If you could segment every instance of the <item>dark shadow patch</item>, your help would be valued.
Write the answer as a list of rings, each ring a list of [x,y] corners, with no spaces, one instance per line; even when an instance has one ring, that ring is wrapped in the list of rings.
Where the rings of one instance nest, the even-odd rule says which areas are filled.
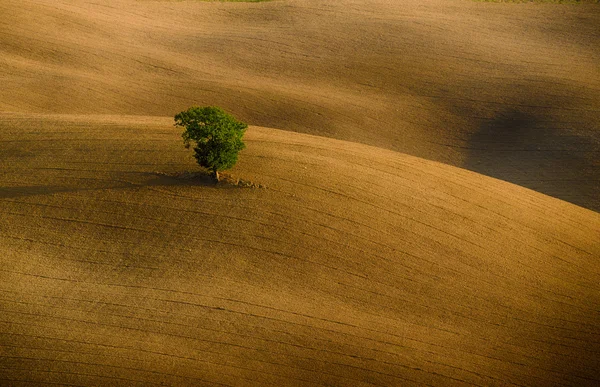
[[[478,149],[489,151],[520,150],[534,150],[540,147],[543,139],[547,137],[547,130],[540,123],[539,118],[529,113],[513,109],[508,110],[500,113],[492,119],[482,122],[478,129],[470,138],[470,144],[473,150]]]
[[[7,147],[3,147],[3,149],[0,149],[0,162],[4,162],[9,163],[13,160],[17,160],[21,161],[25,159],[31,159],[36,157],[34,152],[21,149],[7,149]]]
[[[18,187],[0,187],[0,199],[5,199],[28,196],[43,195],[49,195],[64,192],[71,192],[75,190],[67,187],[55,186],[20,186]]]
[[[115,177],[114,183],[109,183],[91,187],[85,187],[67,184],[62,186],[51,185],[47,186],[35,186],[35,185],[11,187],[0,187],[0,199],[5,199],[41,195],[51,195],[63,193],[105,190],[116,189],[126,189],[144,186],[164,186],[187,185],[197,185],[206,186],[215,184],[213,179],[205,173],[198,173],[184,172],[177,174],[151,173],[153,178],[140,182],[128,182],[123,176]]]
[[[164,186],[185,185],[214,186],[218,188],[233,188],[237,187],[246,188],[267,188],[264,185],[237,177],[234,176],[228,173],[220,172],[220,181],[216,181],[207,171],[198,171],[194,172],[184,171],[185,172],[171,173],[155,172],[152,174],[159,177],[141,185],[148,186]]]
[[[13,187],[0,187],[0,199],[5,199],[41,195],[50,195],[63,193],[104,190],[117,189],[126,189],[151,186],[156,187],[181,186],[191,186],[225,188],[267,188],[264,185],[247,180],[235,177],[227,173],[221,173],[221,179],[217,182],[207,171],[182,171],[184,172],[166,173],[162,172],[142,173],[140,175],[150,176],[150,179],[143,179],[137,182],[128,182],[121,176],[115,177],[114,184],[105,184],[94,187],[62,186],[37,186],[33,185]]]
[[[208,172],[202,171],[188,172],[190,171],[185,171],[181,172],[170,173],[158,172],[151,173],[153,179],[141,184],[143,186],[177,186],[181,185],[192,186],[212,186],[216,185],[216,181],[214,179]]]
[[[553,127],[554,120],[533,110],[513,108],[500,112],[490,120],[482,120],[476,131],[470,137],[468,143],[469,152],[464,167],[473,171],[517,184],[560,199],[600,212],[600,162],[598,158],[600,151],[600,144],[591,136],[581,135],[577,128]]]
[[[24,197],[42,195],[51,195],[63,193],[93,191],[112,189],[125,189],[138,186],[138,184],[119,181],[115,181],[114,184],[105,184],[92,187],[86,187],[66,185],[62,186],[31,186],[5,187],[0,187],[0,199],[6,199]]]

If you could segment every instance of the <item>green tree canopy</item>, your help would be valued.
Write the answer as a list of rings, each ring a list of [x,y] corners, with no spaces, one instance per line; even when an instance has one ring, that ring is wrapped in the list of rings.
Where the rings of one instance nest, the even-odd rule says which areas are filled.
[[[175,115],[175,126],[185,128],[182,135],[185,146],[189,148],[191,141],[195,142],[194,155],[199,165],[210,170],[215,178],[219,179],[219,171],[226,170],[234,166],[237,161],[238,152],[246,147],[242,140],[248,125],[239,121],[218,107],[193,107]]]

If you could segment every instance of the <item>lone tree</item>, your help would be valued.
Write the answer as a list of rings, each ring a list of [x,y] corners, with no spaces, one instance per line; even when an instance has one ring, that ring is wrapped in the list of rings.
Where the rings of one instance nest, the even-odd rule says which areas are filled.
[[[246,147],[242,140],[248,125],[239,121],[218,107],[198,107],[194,106],[185,111],[178,113],[174,118],[176,127],[184,127],[185,129],[182,135],[185,147],[189,148],[191,140],[195,142],[194,155],[199,165],[209,170],[217,181],[219,180],[219,171],[226,170],[234,166],[237,161],[238,152]]]

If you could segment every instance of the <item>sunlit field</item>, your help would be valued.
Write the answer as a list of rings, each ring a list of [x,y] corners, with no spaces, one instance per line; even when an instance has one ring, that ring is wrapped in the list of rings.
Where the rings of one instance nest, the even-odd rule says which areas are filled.
[[[570,4],[438,0],[313,2],[306,0],[241,1],[77,0],[4,0],[0,5],[0,317],[0,386],[144,386],[267,386],[455,386],[597,386],[600,382],[600,94],[600,7],[587,1]],[[181,128],[174,126],[173,115],[192,106],[219,106],[249,125],[237,163],[216,182],[183,145]]]

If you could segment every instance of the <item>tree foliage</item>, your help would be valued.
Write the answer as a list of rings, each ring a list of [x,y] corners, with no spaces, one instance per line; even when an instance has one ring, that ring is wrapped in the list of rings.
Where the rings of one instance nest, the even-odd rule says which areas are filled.
[[[218,107],[194,107],[175,115],[175,126],[185,128],[182,135],[185,146],[189,148],[191,142],[195,142],[194,155],[199,165],[211,171],[218,181],[218,172],[229,169],[236,164],[239,151],[245,148],[242,138],[247,128],[247,124],[239,121]]]

